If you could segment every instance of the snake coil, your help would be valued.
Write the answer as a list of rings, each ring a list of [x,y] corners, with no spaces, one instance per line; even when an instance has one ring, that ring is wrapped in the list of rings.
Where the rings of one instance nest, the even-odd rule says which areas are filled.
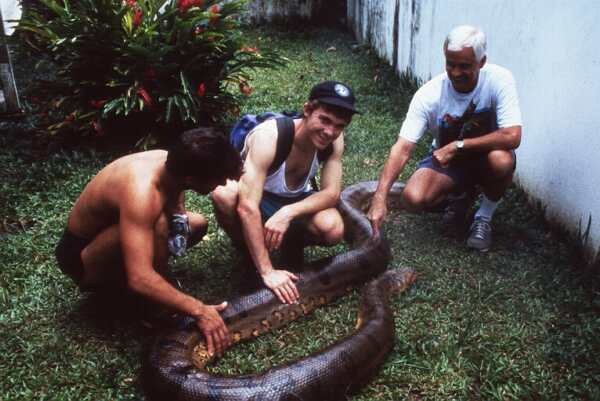
[[[354,392],[370,379],[394,343],[394,327],[392,313],[387,303],[388,297],[406,289],[414,280],[417,274],[411,269],[390,270],[384,273],[391,257],[389,245],[382,237],[373,238],[370,223],[363,212],[376,188],[377,182],[362,182],[346,188],[342,193],[338,208],[345,222],[346,238],[353,248],[347,252],[315,261],[306,266],[297,284],[301,296],[297,304],[282,304],[267,288],[232,300],[222,316],[235,342],[254,337],[281,326],[345,293],[352,286],[382,274],[363,289],[357,328],[352,334],[321,351],[294,362],[271,369],[261,374],[226,377],[211,375],[202,369],[210,360],[201,334],[193,325],[158,336],[150,353],[144,375],[148,393],[155,399],[190,401],[218,400],[223,401],[307,401],[311,400],[330,401],[344,400],[348,394]],[[396,182],[389,195],[391,201],[398,200],[404,185]]]

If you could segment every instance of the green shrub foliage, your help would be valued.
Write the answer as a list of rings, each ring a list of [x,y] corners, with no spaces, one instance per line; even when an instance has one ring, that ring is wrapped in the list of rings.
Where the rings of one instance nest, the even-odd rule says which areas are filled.
[[[49,104],[54,110],[54,118],[47,119],[46,127],[51,134],[67,131],[97,135],[137,135],[145,143],[199,124],[212,125],[219,124],[231,113],[235,114],[242,96],[250,94],[249,71],[258,68],[272,68],[282,64],[284,59],[273,53],[263,53],[243,43],[239,15],[248,0],[221,1],[197,0],[41,0],[28,8],[17,31],[27,51],[38,54],[55,65],[56,77],[43,83],[43,92],[50,95]]]

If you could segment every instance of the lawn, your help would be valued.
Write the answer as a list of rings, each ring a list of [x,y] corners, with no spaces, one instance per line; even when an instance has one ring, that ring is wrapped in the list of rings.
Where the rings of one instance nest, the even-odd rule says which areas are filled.
[[[351,400],[600,400],[600,287],[597,273],[584,269],[574,257],[574,241],[552,229],[543,221],[541,208],[530,205],[524,193],[513,186],[499,208],[494,221],[494,249],[483,255],[466,250],[463,236],[446,236],[439,228],[440,213],[411,214],[394,212],[384,228],[393,248],[393,265],[415,267],[420,276],[411,289],[393,301],[397,333],[395,348],[371,383]],[[33,142],[26,124],[0,124],[0,260],[0,400],[143,400],[140,370],[155,331],[141,324],[134,311],[115,300],[80,294],[74,285],[59,272],[52,253],[72,204],[90,177],[117,154],[79,149],[47,152]],[[242,112],[299,109],[313,84],[324,79],[344,80],[354,88],[362,115],[356,117],[346,132],[346,152],[344,156],[344,185],[376,179],[397,134],[415,85],[409,78],[399,79],[392,70],[363,47],[354,47],[352,36],[332,30],[276,31],[251,30],[247,34],[249,45],[274,49],[289,59],[287,68],[255,74],[253,93],[242,106]],[[321,348],[352,332],[359,298],[356,292],[282,329],[235,347],[212,370],[218,373],[235,374],[259,372],[283,362],[289,362]],[[207,238],[184,258],[172,262],[173,272],[187,290],[208,302],[220,301],[230,293],[231,266],[238,260],[226,236],[216,226],[208,199],[190,194],[188,208],[203,211],[212,221]],[[405,180],[415,168],[415,161],[427,151],[423,142],[401,178]],[[332,249],[308,249],[308,258],[344,251],[342,246]],[[25,84],[27,66],[22,63],[17,69],[19,84]]]

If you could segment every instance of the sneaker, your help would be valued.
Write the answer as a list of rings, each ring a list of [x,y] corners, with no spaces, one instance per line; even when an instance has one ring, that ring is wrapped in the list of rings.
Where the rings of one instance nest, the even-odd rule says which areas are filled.
[[[490,222],[482,218],[476,218],[473,222],[470,228],[470,233],[469,237],[467,241],[467,247],[477,250],[481,252],[487,252],[491,246],[492,242],[492,228]]]

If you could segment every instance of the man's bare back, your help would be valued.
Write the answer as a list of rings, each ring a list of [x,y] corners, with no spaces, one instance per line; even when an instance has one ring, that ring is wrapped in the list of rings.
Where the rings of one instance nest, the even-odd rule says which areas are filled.
[[[151,204],[149,219],[156,220],[168,202],[173,208],[177,199],[168,199],[174,195],[165,192],[165,188],[159,188],[159,183],[164,172],[164,166],[168,152],[161,150],[138,153],[122,157],[112,162],[101,170],[87,185],[76,202],[69,217],[68,226],[69,231],[84,238],[93,238],[105,229],[119,222],[119,214],[122,207],[136,207],[132,202],[142,200]]]
[[[56,248],[56,256],[60,269],[84,290],[108,289],[112,291],[116,285],[121,288],[125,285],[130,291],[175,311],[192,316],[206,338],[209,352],[221,353],[231,343],[228,331],[218,312],[227,307],[225,302],[218,305],[206,305],[198,299],[183,293],[167,282],[162,275],[168,264],[169,255],[168,240],[171,233],[169,223],[176,213],[186,226],[187,243],[192,245],[203,237],[207,229],[207,221],[201,214],[185,211],[183,192],[189,189],[205,195],[228,179],[238,179],[241,173],[241,158],[222,133],[212,128],[199,128],[182,133],[168,151],[158,150],[137,153],[119,158],[102,169],[87,185],[77,200],[69,217],[66,229]]]

